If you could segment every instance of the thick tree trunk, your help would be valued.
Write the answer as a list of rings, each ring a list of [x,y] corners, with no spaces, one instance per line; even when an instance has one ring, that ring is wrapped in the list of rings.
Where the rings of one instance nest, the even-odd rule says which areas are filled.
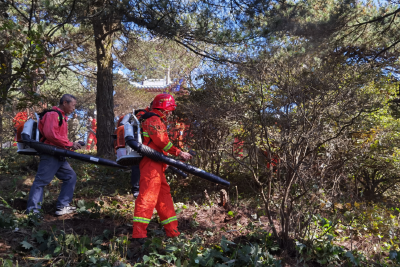
[[[10,89],[13,82],[12,79],[12,57],[10,52],[8,51],[0,51],[0,66],[4,67],[0,70],[0,159],[2,156],[2,147],[4,138],[3,119],[4,112],[5,106],[7,102],[8,93]]]
[[[111,15],[107,18],[98,18],[93,21],[93,25],[95,41],[97,64],[97,91],[96,96],[97,118],[97,131],[96,135],[97,139],[97,143],[98,155],[103,157],[110,158],[114,156],[113,143],[111,135],[114,133],[114,115],[113,108],[114,110],[113,97],[113,62],[112,53],[113,33],[115,30],[117,24],[113,20]]]
[[[3,140],[4,139],[3,136],[4,132],[3,131],[3,116],[4,106],[1,102],[0,107],[0,159],[2,158],[2,154],[3,150],[2,152]]]

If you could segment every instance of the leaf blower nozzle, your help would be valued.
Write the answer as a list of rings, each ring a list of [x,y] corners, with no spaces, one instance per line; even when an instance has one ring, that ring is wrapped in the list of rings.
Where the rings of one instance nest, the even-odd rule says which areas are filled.
[[[33,135],[37,128],[34,127],[36,123],[31,119],[24,124],[23,130],[21,134],[21,140],[20,142],[24,145],[23,150],[29,150],[30,155],[34,155],[38,153],[41,153],[56,156],[68,157],[87,162],[95,164],[125,169],[127,169],[127,167],[118,164],[114,161],[93,156],[84,154],[77,153],[72,151],[47,144],[38,141],[39,139],[39,134]],[[78,142],[84,147],[85,143],[81,141]],[[29,152],[21,151],[26,154]]]
[[[160,161],[177,168],[181,170],[202,178],[212,182],[227,186],[231,183],[211,173],[206,172],[203,170],[180,161],[166,156],[164,154],[157,151],[143,144],[135,137],[133,129],[133,125],[129,124],[130,123],[125,123],[124,128],[125,126],[125,140],[126,144],[140,154],[149,158],[155,161]]]

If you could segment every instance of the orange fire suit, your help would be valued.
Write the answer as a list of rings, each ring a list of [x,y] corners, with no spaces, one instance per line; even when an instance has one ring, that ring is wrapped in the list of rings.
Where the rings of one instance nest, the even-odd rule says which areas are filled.
[[[18,128],[22,125],[28,120],[28,116],[27,112],[23,111],[25,112],[18,112],[14,118],[13,117],[14,128],[14,132],[16,133]],[[17,146],[17,137],[15,134],[13,146]]]
[[[166,180],[164,172],[167,166],[165,163],[154,161],[147,157],[143,157],[140,163],[140,185],[138,198],[136,199],[133,223],[133,238],[143,238],[147,237],[147,228],[153,213],[155,207],[168,237],[178,236],[180,234],[177,228],[178,224],[174,208],[169,186]],[[142,123],[142,129],[144,138],[143,143],[153,149],[166,155],[168,153],[177,156],[181,151],[172,144],[169,140],[165,123],[165,118],[160,111],[154,109],[150,111],[161,117],[154,116],[149,118]]]
[[[233,148],[234,154],[237,158],[238,157],[242,158],[243,156],[243,148],[244,142],[239,139],[240,138],[235,137],[233,145]]]
[[[146,107],[145,110],[143,110],[139,111],[136,115],[137,119],[140,119],[145,113],[150,112],[150,111],[149,107]]]
[[[170,123],[174,125],[171,130],[171,136],[174,142],[181,148],[183,148],[184,144],[184,134],[186,127],[185,123],[176,121],[174,122]]]
[[[89,132],[88,141],[86,149],[89,150],[92,143],[94,142],[94,149],[98,149],[96,148],[97,142],[96,132],[97,128],[97,123],[96,119],[93,119],[91,123],[91,130],[93,130]]]

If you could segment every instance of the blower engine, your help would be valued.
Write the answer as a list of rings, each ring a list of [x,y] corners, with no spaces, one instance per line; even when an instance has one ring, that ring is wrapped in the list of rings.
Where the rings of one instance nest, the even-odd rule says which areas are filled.
[[[142,156],[125,143],[125,138],[126,134],[124,124],[126,123],[133,126],[129,128],[133,130],[128,133],[135,137],[135,140],[142,144],[142,140],[140,128],[140,123],[135,114],[133,109],[133,115],[129,114],[125,115],[123,119],[120,123],[120,125],[117,129],[114,136],[116,140],[114,141],[114,145],[115,151],[117,158],[117,163],[124,166],[129,166],[138,165],[142,158]],[[129,120],[132,120],[132,124],[129,124]]]
[[[29,155],[37,155],[38,153],[34,148],[30,147],[28,143],[24,143],[22,139],[22,134],[27,134],[32,137],[30,138],[33,140],[39,142],[40,140],[40,136],[39,132],[38,125],[40,119],[37,113],[35,113],[36,118],[37,122],[30,118],[29,120],[23,123],[21,123],[17,129],[17,148],[18,148],[17,152],[18,154]]]

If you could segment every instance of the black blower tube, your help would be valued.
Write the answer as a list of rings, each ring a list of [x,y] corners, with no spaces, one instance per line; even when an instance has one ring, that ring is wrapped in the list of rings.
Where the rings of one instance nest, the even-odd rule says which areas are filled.
[[[178,160],[168,157],[161,153],[157,151],[153,150],[153,149],[134,140],[133,136],[126,136],[125,139],[126,144],[127,144],[136,151],[145,156],[151,159],[156,161],[160,161],[177,168],[184,171],[212,182],[228,186],[231,184],[227,181],[213,174],[204,171],[198,168],[184,163]]]
[[[56,156],[68,157],[87,162],[95,164],[102,165],[119,168],[125,169],[129,168],[128,167],[120,165],[113,161],[88,155],[77,153],[69,150],[63,149],[57,147],[32,140],[29,135],[23,133],[21,135],[23,142],[27,144],[32,148],[33,148],[37,151],[42,153],[51,155]]]
[[[168,166],[167,170],[168,169],[171,170],[173,172],[176,174],[177,174],[183,177],[183,178],[187,178],[187,174],[180,170],[172,166]]]

